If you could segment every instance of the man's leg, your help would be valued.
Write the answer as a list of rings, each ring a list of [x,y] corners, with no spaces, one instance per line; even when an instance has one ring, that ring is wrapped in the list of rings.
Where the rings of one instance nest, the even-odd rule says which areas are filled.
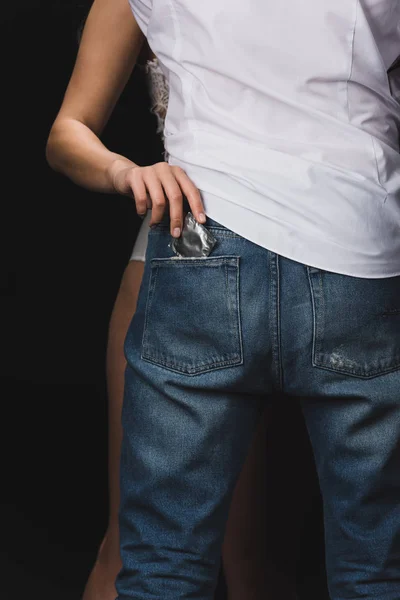
[[[171,248],[168,226],[158,226],[150,232],[145,271],[136,312],[125,342],[127,362],[123,416],[120,525],[122,568],[117,580],[118,600],[175,600],[180,599],[212,600],[220,563],[221,547],[232,494],[261,414],[261,402],[272,389],[274,376],[269,318],[275,319],[274,285],[269,278],[269,253],[210,221],[206,224],[218,240],[210,258],[176,258]]]
[[[323,497],[326,545],[327,572],[332,600],[364,599],[369,600],[398,600],[400,596],[400,372],[382,376],[380,383],[384,388],[364,382],[362,386],[346,386],[348,395],[342,396],[338,385],[337,397],[331,396],[329,400],[315,398],[305,403],[305,415],[314,449]]]
[[[326,558],[331,600],[398,600],[400,596],[400,278],[370,280],[348,277],[290,265],[286,260],[283,271],[292,275],[303,269],[303,282],[294,289],[287,286],[290,276],[286,278],[282,296],[284,301],[290,294],[292,310],[283,326],[283,338],[285,342],[286,392],[301,397],[306,421],[314,451],[323,498],[326,542]],[[289,350],[290,330],[296,321],[297,329]],[[294,353],[297,357],[296,365],[290,359]]]

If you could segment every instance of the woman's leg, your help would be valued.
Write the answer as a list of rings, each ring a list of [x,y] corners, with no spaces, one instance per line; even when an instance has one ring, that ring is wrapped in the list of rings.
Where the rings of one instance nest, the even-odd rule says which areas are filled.
[[[115,302],[110,321],[106,363],[107,375],[108,400],[109,404],[108,417],[109,445],[109,521],[107,530],[98,552],[97,558],[89,577],[83,595],[83,600],[114,600],[117,595],[114,582],[121,565],[119,550],[118,510],[119,506],[119,464],[121,440],[121,415],[123,395],[124,377],[126,362],[123,350],[123,345],[127,330],[134,313],[144,268],[144,263],[132,260],[128,264],[124,272],[119,291]]]
[[[266,450],[267,410],[262,418],[234,492],[227,523],[222,551],[222,558],[224,574],[226,582],[228,600],[268,600],[265,574],[266,562],[266,539],[265,535],[266,527],[265,516],[266,494]]]
[[[275,405],[266,410],[261,421],[235,489],[226,529],[222,555],[224,573],[227,585],[228,600],[296,600],[296,565],[301,522],[304,516],[305,500],[311,499],[307,491],[301,492],[298,485],[299,472],[307,471],[307,464],[301,465],[303,459],[309,459],[301,439],[301,430],[296,429],[302,423],[295,423],[287,428],[291,434],[291,442],[295,443],[297,456],[293,457],[293,448],[288,452],[288,439],[283,439],[274,433],[281,430],[280,426],[286,416]]]

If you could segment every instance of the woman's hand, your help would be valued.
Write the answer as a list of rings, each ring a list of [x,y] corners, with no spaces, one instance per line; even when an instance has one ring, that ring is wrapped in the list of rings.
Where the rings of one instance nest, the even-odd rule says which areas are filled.
[[[133,196],[138,214],[144,216],[148,208],[153,210],[150,225],[158,223],[162,220],[167,203],[169,204],[170,222],[171,235],[178,238],[181,234],[183,222],[183,195],[187,198],[189,204],[194,217],[200,223],[204,223],[206,219],[200,193],[183,169],[178,166],[172,166],[165,162],[160,162],[153,165],[144,167],[138,166],[128,166],[122,162],[116,160],[112,166],[111,174],[114,188],[120,194]]]

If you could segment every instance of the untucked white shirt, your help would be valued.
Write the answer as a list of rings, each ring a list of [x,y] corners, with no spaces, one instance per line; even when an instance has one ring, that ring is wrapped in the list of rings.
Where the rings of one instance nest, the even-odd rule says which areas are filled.
[[[278,254],[317,268],[359,277],[381,278],[400,275],[400,136],[399,70],[388,71],[400,55],[400,0],[204,0],[129,0],[135,17],[168,80],[170,93],[164,131],[169,164],[181,166],[200,190],[207,215],[244,237]]]

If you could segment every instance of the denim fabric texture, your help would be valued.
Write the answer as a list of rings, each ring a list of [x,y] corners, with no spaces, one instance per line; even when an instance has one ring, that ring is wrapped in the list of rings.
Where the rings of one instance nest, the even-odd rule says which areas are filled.
[[[137,307],[125,341],[126,365],[122,444],[120,530],[123,567],[117,579],[118,600],[212,600],[220,564],[221,547],[232,494],[262,411],[270,403],[295,397],[302,406],[314,453],[323,498],[329,587],[332,600],[400,600],[400,277],[372,280],[329,273],[286,259],[250,242],[208,219],[206,225],[218,241],[209,258],[179,258],[172,252],[168,221],[150,229],[144,274]]]

